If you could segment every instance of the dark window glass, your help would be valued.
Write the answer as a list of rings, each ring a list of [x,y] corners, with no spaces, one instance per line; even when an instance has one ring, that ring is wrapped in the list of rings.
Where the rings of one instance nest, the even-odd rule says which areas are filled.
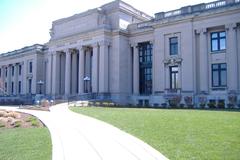
[[[147,94],[147,95],[152,93],[152,44],[151,44],[148,42],[144,43],[140,43],[138,44],[139,48],[139,69],[140,73],[139,75],[140,81],[139,85],[140,90],[140,94]]]
[[[5,82],[5,92],[7,92],[7,82]]]
[[[12,82],[11,87],[11,92],[13,95],[14,89],[14,82]]]
[[[212,64],[212,86],[215,87],[226,87],[227,85],[227,67],[225,63],[221,63],[223,64]]]
[[[32,73],[32,62],[29,62],[29,73]]]
[[[20,95],[21,91],[21,81],[19,81],[18,86],[18,92]]]
[[[178,66],[171,66],[170,69],[170,89],[177,89],[179,87],[178,80],[179,73],[178,72]]]
[[[12,67],[12,76],[14,76],[14,69],[15,69],[13,65]]]
[[[6,66],[5,71],[5,76],[6,78],[8,73],[6,72],[8,72],[8,68]]]
[[[2,71],[0,67],[0,78],[1,76]]]
[[[217,51],[225,50],[226,48],[226,35],[225,31],[221,31],[223,32],[215,32],[211,33],[211,50],[212,52]]]
[[[21,75],[22,70],[22,66],[20,65],[19,64],[19,68],[18,72],[19,70],[19,75]]]
[[[169,39],[170,49],[170,55],[177,55],[178,53],[178,38],[177,37],[173,37]]]
[[[29,84],[28,91],[31,95],[32,85],[32,79],[29,79],[28,82]]]

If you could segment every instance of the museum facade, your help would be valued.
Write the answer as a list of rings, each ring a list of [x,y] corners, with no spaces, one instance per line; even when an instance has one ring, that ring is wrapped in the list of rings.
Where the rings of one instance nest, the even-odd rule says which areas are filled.
[[[232,103],[240,103],[240,0],[224,0],[183,7],[173,11],[157,13],[152,17],[122,1],[116,0],[98,8],[92,9],[82,13],[54,21],[50,32],[51,38],[49,42],[43,45],[34,45],[0,55],[0,91],[1,97],[18,97],[30,95],[42,94],[55,99],[81,100],[85,99],[98,100],[109,100],[119,104],[149,105],[154,106],[167,105],[174,102],[190,105],[199,104],[205,105],[210,102],[227,104]]]

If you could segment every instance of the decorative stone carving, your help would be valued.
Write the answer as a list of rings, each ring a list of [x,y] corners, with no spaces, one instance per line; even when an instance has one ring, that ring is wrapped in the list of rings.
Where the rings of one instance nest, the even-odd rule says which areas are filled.
[[[172,57],[168,59],[166,59],[162,62],[166,65],[170,66],[174,65],[178,65],[182,63],[182,58],[176,57]]]

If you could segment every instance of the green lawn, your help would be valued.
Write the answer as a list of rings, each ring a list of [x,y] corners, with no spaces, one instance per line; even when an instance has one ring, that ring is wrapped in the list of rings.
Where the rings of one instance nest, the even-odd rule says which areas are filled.
[[[0,159],[3,160],[51,160],[51,147],[51,140],[49,132],[47,128],[17,128],[15,129],[0,129]]]
[[[170,159],[203,159],[214,160],[221,159],[236,160],[240,158],[240,112],[216,111],[190,110],[181,110],[149,109],[140,109],[118,108],[111,108],[89,107],[82,108],[76,107],[71,107],[71,110],[94,117],[112,124],[117,127],[143,140],[158,150]]]

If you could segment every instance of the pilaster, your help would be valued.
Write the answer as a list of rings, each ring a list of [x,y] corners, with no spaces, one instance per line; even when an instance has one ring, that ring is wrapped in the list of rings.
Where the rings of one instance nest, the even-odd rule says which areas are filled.
[[[209,89],[209,71],[208,56],[207,41],[208,43],[207,36],[207,29],[205,28],[201,28],[203,29],[197,30],[197,35],[198,33],[200,37],[199,38],[200,45],[199,48],[199,60],[200,78],[200,92],[208,93]]]
[[[133,84],[134,82],[133,87],[133,93],[136,95],[140,94],[139,93],[139,55],[138,48],[137,44],[133,44]]]
[[[93,49],[92,65],[92,90],[93,93],[97,93],[99,90],[98,82],[99,80],[99,63],[98,65],[99,60],[98,45],[99,44],[95,43],[92,45]]]
[[[103,41],[99,43],[100,47],[99,68],[99,72],[102,74],[99,74],[99,92],[102,93],[108,93],[109,91],[109,51],[110,43],[106,41]]]
[[[238,81],[239,83],[238,76],[238,72],[237,63],[238,65],[237,56],[237,39],[236,24],[232,23],[230,24],[225,25],[227,35],[225,36],[227,37],[226,41],[227,47],[226,45],[227,63],[227,73],[228,81],[227,79],[228,89],[230,91],[236,91],[238,87]]]

